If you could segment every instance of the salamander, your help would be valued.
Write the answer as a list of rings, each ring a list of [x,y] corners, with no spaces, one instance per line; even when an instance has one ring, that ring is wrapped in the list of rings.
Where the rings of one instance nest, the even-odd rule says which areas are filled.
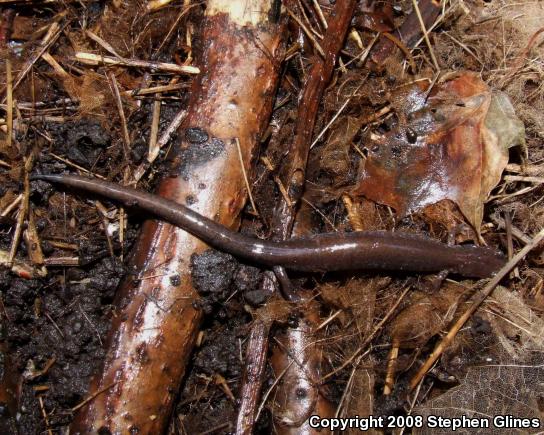
[[[427,237],[397,232],[375,231],[336,233],[324,233],[305,238],[294,238],[283,241],[263,240],[233,231],[183,205],[156,195],[106,181],[73,175],[36,175],[31,178],[60,184],[91,193],[119,202],[125,206],[138,208],[150,213],[158,218],[183,229],[216,249],[229,253],[239,258],[270,267],[281,266],[289,270],[315,272],[351,270],[391,270],[430,273],[445,270],[464,276],[482,278],[491,276],[505,264],[505,258],[488,248],[473,246],[449,246]]]

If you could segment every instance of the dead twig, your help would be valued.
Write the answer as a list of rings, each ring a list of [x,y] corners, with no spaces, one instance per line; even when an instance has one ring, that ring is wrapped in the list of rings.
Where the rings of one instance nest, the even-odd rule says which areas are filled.
[[[24,172],[24,188],[23,197],[20,208],[16,226],[10,249],[10,253],[8,261],[9,264],[13,264],[23,230],[23,225],[24,221],[27,216],[29,208],[30,187],[29,174],[33,165],[34,159],[34,153],[31,152],[30,156],[25,159]]]
[[[57,155],[55,153],[51,152],[50,151],[49,155],[58,160],[74,168],[87,174],[91,174],[95,177],[105,180],[107,178],[98,174],[95,174],[83,167],[67,159]]]
[[[180,90],[188,87],[187,83],[174,83],[172,84],[155,86],[146,88],[136,89],[131,90],[123,91],[123,95],[134,97],[142,96],[152,94],[158,94],[163,93]]]
[[[126,119],[119,89],[117,81],[112,71],[107,76],[111,85],[112,93],[116,102],[117,108],[119,113],[123,135],[124,143],[123,149],[124,153],[125,160],[128,161],[131,144],[130,136],[128,130],[127,123]]]
[[[85,34],[91,39],[96,42],[109,53],[116,57],[121,58],[121,57],[113,47],[107,42],[91,31],[89,30],[85,30]]]
[[[37,397],[40,405],[40,408],[44,421],[47,432],[49,435],[53,435],[53,432],[50,426],[49,418],[43,402],[43,398],[41,395]]]
[[[296,14],[293,13],[289,8],[284,5],[285,8],[288,13],[295,21],[301,28],[306,35],[312,43],[322,58],[326,57],[325,53],[323,49],[313,34]]]
[[[386,374],[384,386],[383,391],[383,395],[386,396],[391,394],[393,390],[395,377],[396,367],[400,344],[399,340],[395,337],[393,340],[390,351],[388,357],[388,361]]]
[[[5,209],[0,212],[0,216],[3,217],[8,216],[21,202],[23,200],[24,194],[19,194],[11,203],[7,205]]]
[[[7,149],[11,148],[12,144],[13,136],[13,82],[11,61],[8,59],[6,59],[6,69],[7,91],[7,99],[6,122],[7,126],[6,141],[6,147]]]
[[[267,360],[270,326],[270,322],[266,322],[261,320],[256,320],[252,326],[251,332],[248,341],[245,362],[242,377],[240,395],[240,405],[237,418],[236,435],[248,435],[252,433],[255,422],[257,407]]]
[[[16,89],[26,76],[32,67],[41,56],[46,52],[47,52],[52,45],[58,38],[63,29],[58,22],[66,13],[63,13],[58,16],[56,21],[52,23],[35,53],[25,62],[13,83],[12,90]],[[3,104],[7,100],[7,96],[2,101]],[[5,89],[1,91],[3,93]]]
[[[108,385],[94,393],[75,406],[71,408],[71,412],[75,412],[84,406],[95,398],[99,395],[105,392],[114,386],[119,382],[117,381]]]
[[[171,63],[147,61],[135,59],[127,59],[120,57],[104,56],[83,52],[77,52],[75,55],[75,60],[87,65],[97,66],[100,65],[117,65],[147,69],[153,71],[159,71],[178,74],[199,74],[200,72],[199,68],[193,66],[172,64]]]
[[[301,93],[294,139],[289,148],[289,161],[280,180],[282,185],[289,194],[281,197],[272,220],[272,237],[280,241],[291,238],[297,208],[302,196],[308,157],[312,142],[312,137],[320,101],[325,89],[332,77],[335,65],[335,60],[342,46],[357,2],[350,0],[336,3],[330,17],[323,45],[325,56],[315,55],[303,89]],[[320,386],[317,382],[322,356],[321,348],[316,344],[313,336],[320,323],[318,313],[307,305],[311,304],[312,293],[299,291],[296,295],[299,305],[303,311],[309,310],[300,321],[299,328],[288,328],[280,339],[283,345],[275,347],[272,364],[276,373],[281,373],[278,377],[285,377],[278,389],[276,398],[279,408],[277,412],[279,425],[298,426],[301,431],[309,430],[307,420],[311,413],[318,413],[324,417],[332,414],[332,406],[320,390]],[[282,282],[289,281],[283,268],[276,268],[275,273],[283,277]],[[297,395],[296,391],[303,391],[308,400],[298,401],[294,399]],[[292,286],[288,282],[282,285],[284,293],[291,294],[287,289]],[[293,365],[293,355],[305,363]]]
[[[251,188],[249,182],[245,168],[242,152],[239,139],[235,138],[236,145],[237,147],[238,155],[240,162],[240,166],[243,174],[245,185],[246,183],[246,188],[248,192],[248,196],[254,212],[256,216],[259,216],[259,214],[254,201]]]
[[[187,111],[185,109],[181,109],[176,115],[165,130],[158,140],[156,146],[152,150],[150,149],[146,158],[146,162],[140,164],[140,165],[134,172],[133,178],[137,183],[141,178],[145,172],[148,168],[155,160],[158,156],[160,151],[170,140],[184,120],[187,115]]]
[[[151,157],[154,159],[158,156],[161,146],[158,142],[158,138],[160,119],[161,103],[158,99],[153,102],[153,107],[151,127],[150,132],[148,148],[148,158]]]
[[[535,184],[544,184],[544,177],[528,176],[505,175],[504,177],[504,181],[507,182],[525,182]]]
[[[70,75],[56,60],[49,52],[46,52],[42,54],[42,59],[46,61],[54,70],[61,78],[65,79],[69,77],[70,77]]]

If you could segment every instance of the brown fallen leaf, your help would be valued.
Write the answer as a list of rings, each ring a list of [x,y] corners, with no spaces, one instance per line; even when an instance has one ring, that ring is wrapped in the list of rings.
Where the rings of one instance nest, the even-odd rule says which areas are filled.
[[[320,154],[320,168],[328,174],[334,177],[335,185],[342,184],[345,178],[349,177],[351,162],[350,150],[353,139],[361,128],[361,121],[357,118],[350,116],[346,116],[339,122],[337,127],[332,130],[330,135]]]
[[[480,227],[483,217],[483,206],[493,188],[498,184],[503,170],[508,162],[508,148],[518,145],[524,146],[524,125],[517,117],[507,96],[503,92],[492,91],[476,74],[462,73],[455,78],[434,87],[428,97],[427,85],[420,82],[409,87],[399,88],[391,97],[391,104],[395,111],[392,125],[368,131],[366,139],[368,157],[360,170],[359,182],[352,193],[392,207],[401,215],[418,210],[444,199],[449,199],[457,203],[462,213],[479,234]]]
[[[433,294],[428,294],[423,292],[417,291],[412,292],[410,296],[410,304],[399,313],[391,323],[389,330],[393,341],[397,342],[400,348],[409,349],[421,348],[435,335],[439,333],[455,316],[459,304],[464,301],[466,294],[466,290],[462,287],[456,284],[447,282],[442,285],[440,292]]]

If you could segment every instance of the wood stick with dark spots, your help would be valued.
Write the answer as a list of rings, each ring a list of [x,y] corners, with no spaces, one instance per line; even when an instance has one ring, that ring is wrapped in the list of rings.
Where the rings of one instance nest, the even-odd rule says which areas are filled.
[[[187,203],[201,215],[214,219],[226,228],[237,230],[239,223],[239,214],[245,204],[247,193],[236,142],[240,142],[245,170],[250,173],[261,135],[268,124],[278,80],[278,68],[283,57],[282,25],[269,20],[270,0],[208,0],[204,19],[199,27],[199,50],[195,50],[195,63],[201,71],[192,84],[187,117],[180,131],[180,140],[171,148],[169,172],[163,174],[156,193],[177,203]],[[107,340],[104,366],[91,383],[89,395],[103,390],[80,410],[71,428],[71,433],[126,433],[159,434],[165,431],[179,387],[201,323],[202,313],[195,303],[198,298],[192,284],[190,257],[209,249],[205,243],[182,229],[163,221],[149,220],[144,224],[130,260],[131,274],[125,278],[116,295],[115,313]]]

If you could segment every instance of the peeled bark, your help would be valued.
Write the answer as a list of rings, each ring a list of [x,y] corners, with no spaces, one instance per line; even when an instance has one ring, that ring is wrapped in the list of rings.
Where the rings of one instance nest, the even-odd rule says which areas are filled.
[[[246,201],[247,193],[235,138],[239,140],[245,169],[249,172],[262,133],[268,122],[278,77],[278,68],[283,55],[281,26],[274,22],[270,0],[209,0],[199,36],[201,51],[195,62],[202,72],[193,84],[187,117],[180,132],[181,141],[171,150],[169,174],[164,174],[157,191],[162,196],[189,205],[197,212],[213,219],[230,228],[238,228],[239,214]],[[163,222],[146,221],[131,260],[132,274],[125,279],[118,292],[117,307],[107,343],[107,354],[103,370],[93,381],[89,394],[101,391],[78,415],[72,427],[72,433],[104,432],[157,434],[164,431],[203,315],[195,304],[198,298],[191,281],[191,255],[203,252],[207,246],[184,231]]]

